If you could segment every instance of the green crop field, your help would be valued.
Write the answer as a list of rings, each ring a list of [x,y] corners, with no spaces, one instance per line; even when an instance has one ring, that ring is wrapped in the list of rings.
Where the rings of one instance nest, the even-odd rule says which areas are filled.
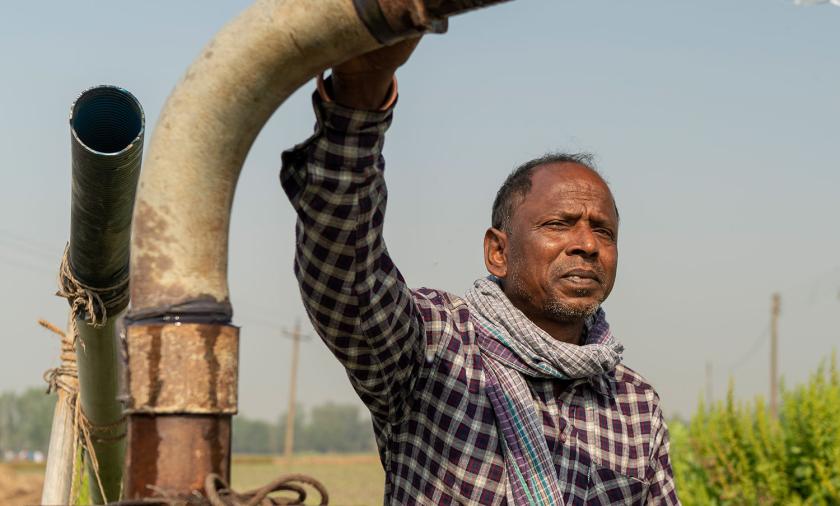
[[[330,505],[342,506],[381,505],[383,498],[384,473],[377,454],[312,454],[295,456],[290,464],[281,458],[238,455],[234,457],[232,467],[232,485],[235,490],[242,492],[261,487],[283,474],[294,473],[303,473],[315,478],[324,484],[330,495]],[[305,504],[318,504],[317,492],[311,492]]]

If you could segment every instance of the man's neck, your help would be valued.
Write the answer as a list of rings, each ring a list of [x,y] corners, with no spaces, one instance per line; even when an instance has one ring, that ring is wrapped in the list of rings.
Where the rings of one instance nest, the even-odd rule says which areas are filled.
[[[527,301],[521,299],[514,294],[508,292],[503,288],[505,294],[513,305],[518,309],[532,322],[548,334],[553,338],[559,341],[577,345],[583,344],[583,338],[585,326],[585,318],[574,319],[566,321],[560,321],[547,317],[544,312],[540,311]]]
[[[519,310],[535,325],[540,328],[547,334],[559,341],[566,343],[580,345],[584,343],[584,331],[586,327],[586,318],[578,318],[566,320],[559,320],[549,317],[541,310],[515,292],[507,289],[503,280],[500,284],[502,291],[514,307]]]
[[[530,320],[553,338],[559,341],[577,345],[583,344],[583,337],[585,326],[585,322],[583,319],[566,322],[559,322],[555,320],[546,318],[541,315],[532,315],[525,313]]]

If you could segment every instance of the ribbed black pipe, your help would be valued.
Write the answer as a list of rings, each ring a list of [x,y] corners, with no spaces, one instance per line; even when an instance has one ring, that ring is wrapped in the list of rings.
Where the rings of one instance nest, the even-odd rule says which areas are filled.
[[[433,17],[446,17],[467,12],[468,11],[504,2],[510,0],[424,0],[429,15]]]
[[[124,89],[112,86],[97,86],[82,93],[72,106],[70,115],[72,162],[72,178],[70,264],[74,276],[83,284],[100,289],[111,287],[123,281],[128,274],[131,220],[142,155],[145,119],[141,105],[133,95]],[[106,308],[110,314],[124,309],[127,297],[106,296]]]

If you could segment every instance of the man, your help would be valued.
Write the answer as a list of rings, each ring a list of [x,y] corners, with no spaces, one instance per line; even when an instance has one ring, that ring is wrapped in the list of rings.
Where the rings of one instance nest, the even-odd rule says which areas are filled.
[[[612,290],[617,264],[618,212],[609,188],[583,155],[553,155],[529,162],[514,171],[499,191],[484,240],[485,263],[491,277],[478,280],[464,298],[433,289],[410,290],[389,257],[382,236],[386,197],[381,150],[396,97],[395,70],[406,61],[416,43],[416,39],[364,55],[334,68],[329,82],[320,81],[313,98],[318,122],[314,137],[284,154],[281,182],[298,215],[295,271],[310,319],[330,349],[346,368],[353,386],[370,410],[386,479],[385,504],[678,504],[668,454],[668,436],[656,392],[642,377],[620,363],[623,348],[613,337],[600,306]]]

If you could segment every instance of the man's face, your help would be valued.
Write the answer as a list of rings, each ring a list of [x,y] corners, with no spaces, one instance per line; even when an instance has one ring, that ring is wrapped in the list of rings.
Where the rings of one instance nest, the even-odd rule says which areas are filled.
[[[501,232],[495,259],[492,245],[486,249],[488,267],[492,273],[503,279],[503,288],[512,303],[532,319],[547,319],[560,322],[575,321],[593,314],[610,293],[614,283],[617,265],[618,216],[611,192],[602,179],[586,167],[572,163],[555,163],[536,168],[531,175],[531,189],[519,205],[513,209],[507,232]]]

